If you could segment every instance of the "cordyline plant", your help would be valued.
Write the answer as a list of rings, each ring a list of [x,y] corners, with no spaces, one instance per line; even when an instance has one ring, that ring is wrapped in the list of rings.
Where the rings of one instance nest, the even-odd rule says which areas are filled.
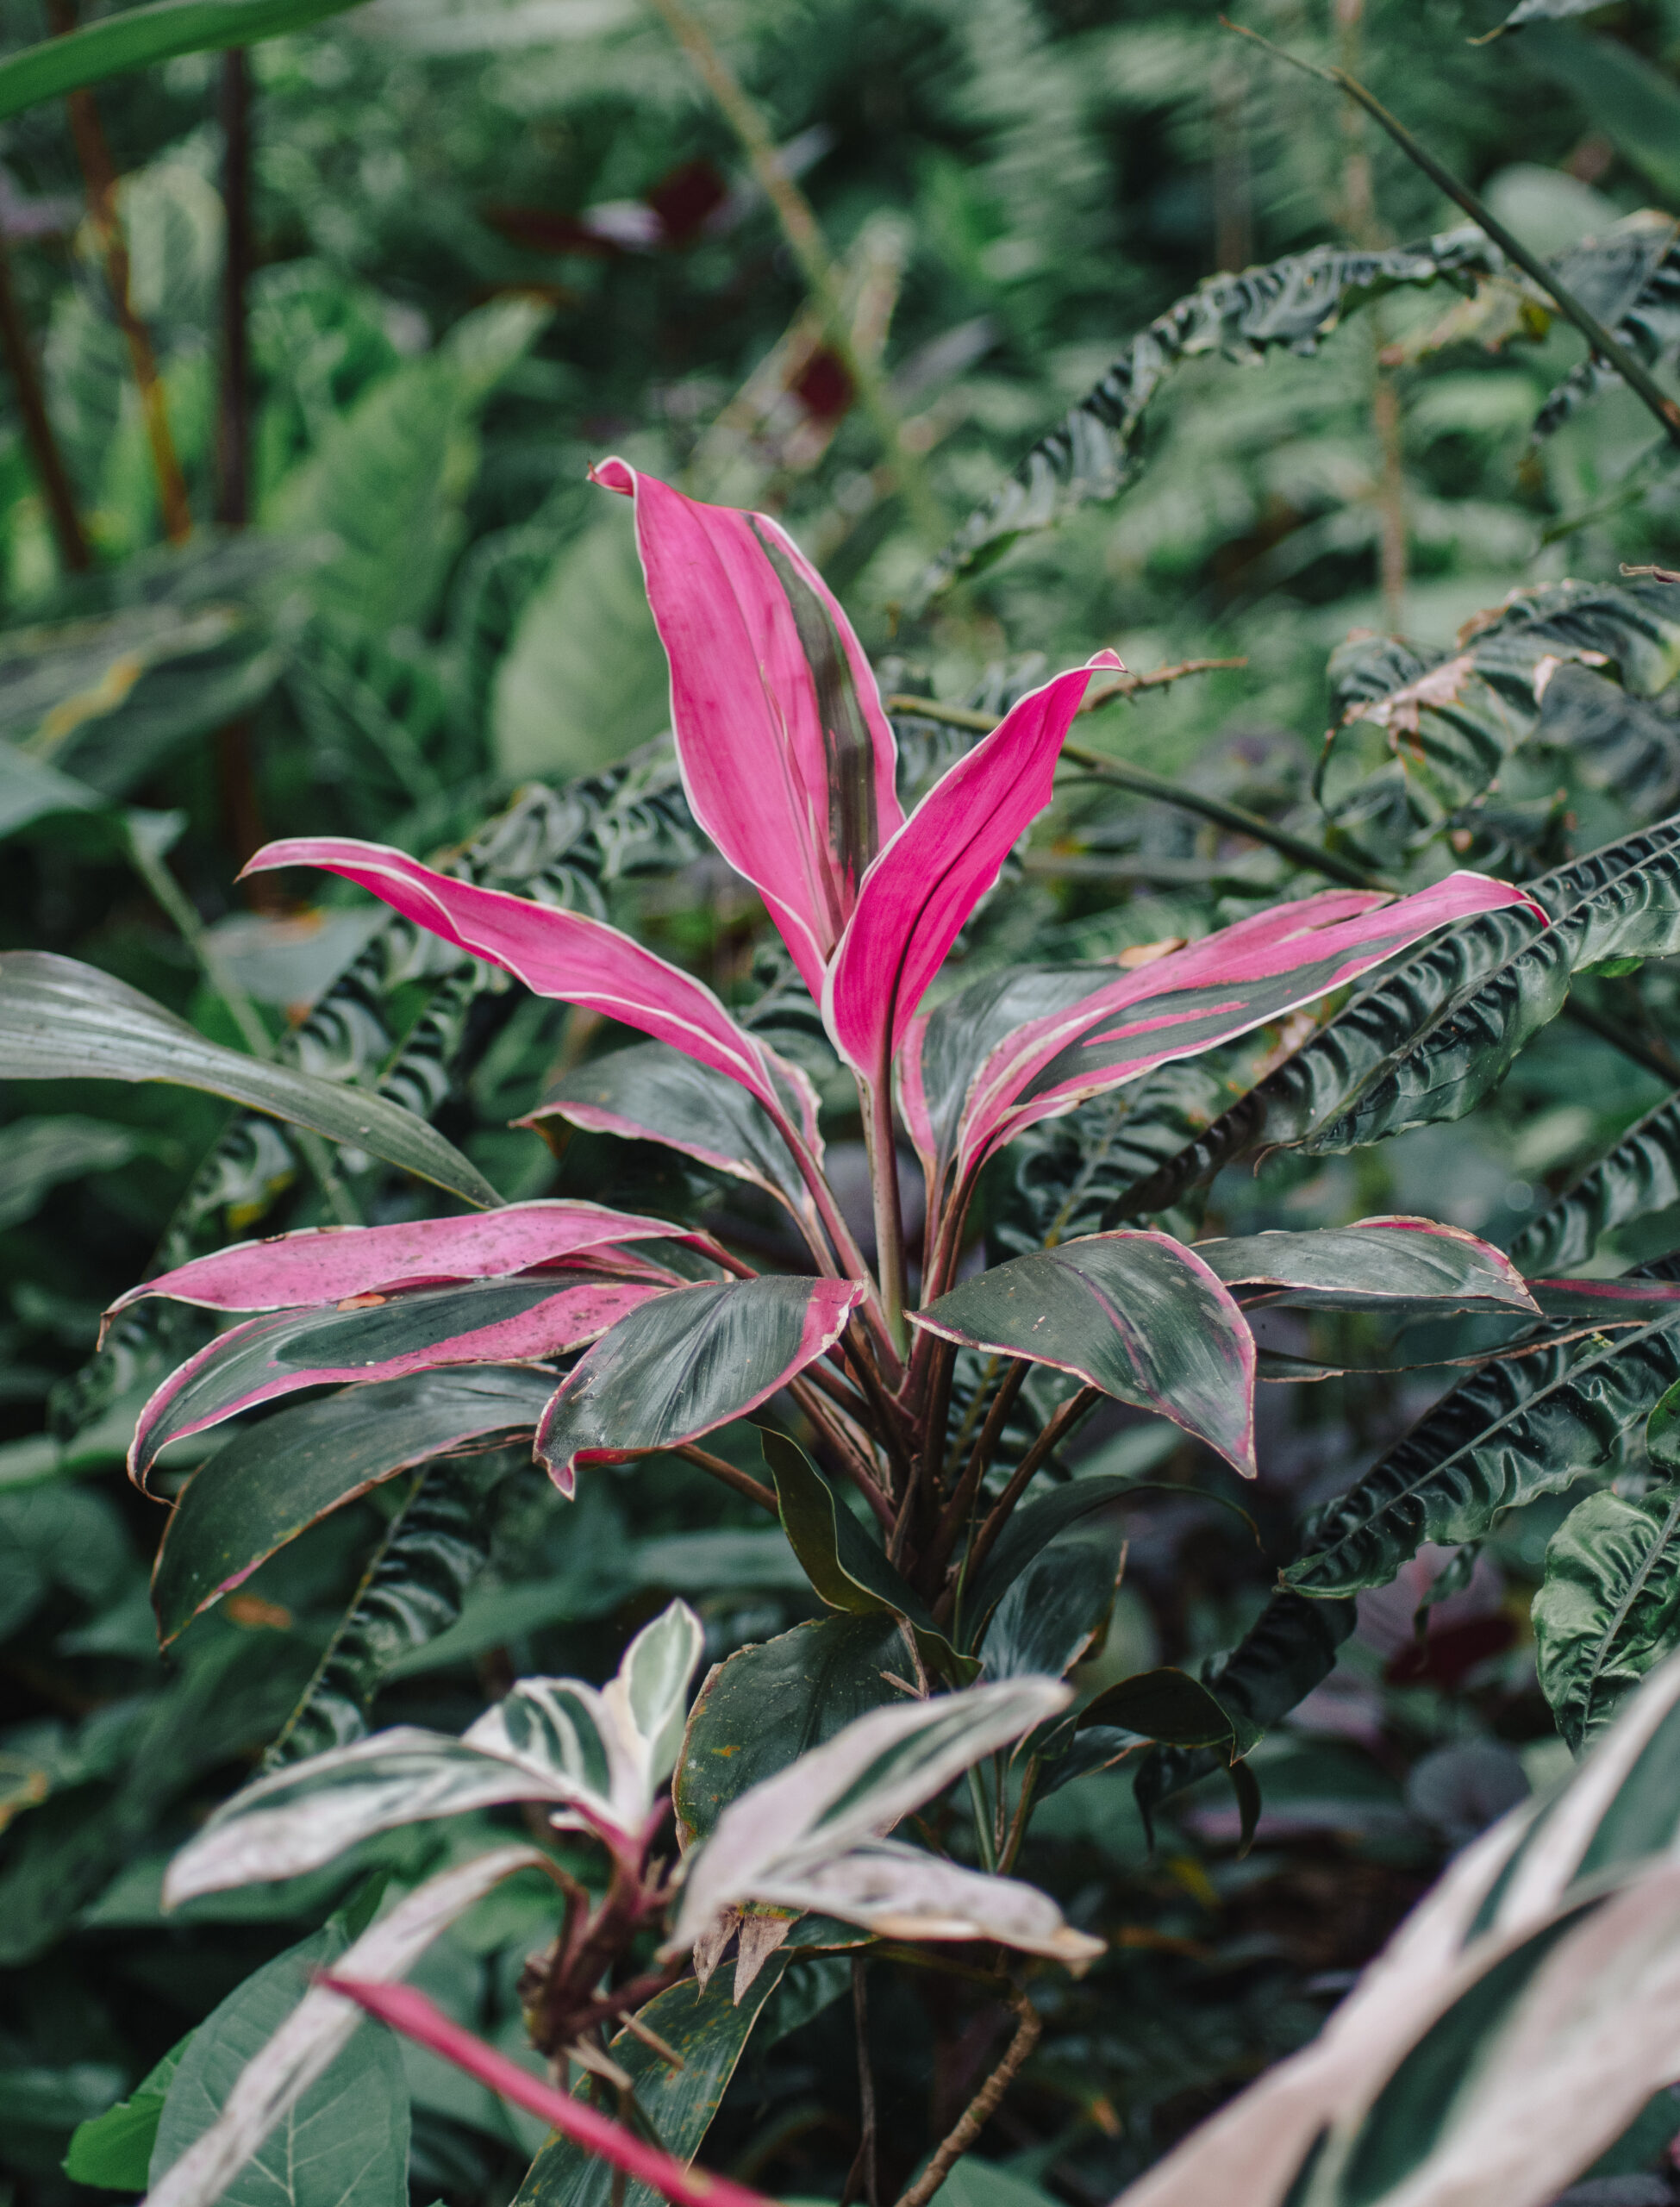
[[[1530,901],[1516,888],[1463,872],[1406,897],[1340,889],[1304,897],[1134,965],[1015,969],[925,1003],[961,930],[1050,797],[1061,744],[1105,653],[1027,695],[904,814],[893,734],[862,648],[821,577],[773,520],[701,504],[613,460],[595,479],[633,498],[649,598],[671,666],[674,736],[693,817],[761,896],[855,1085],[871,1168],[873,1263],[826,1175],[815,1089],[700,982],[604,922],[458,880],[385,847],[334,838],[272,843],[252,869],[325,867],[541,995],[586,1008],[646,1035],[542,1108],[578,1126],[659,1141],[767,1191],[788,1212],[809,1259],[806,1271],[761,1273],[712,1235],[580,1201],[533,1201],[458,1217],[296,1233],[202,1257],[134,1290],[242,1316],[160,1385],[138,1421],[130,1466],[142,1486],[167,1444],[303,1387],[405,1383],[443,1367],[493,1367],[456,1406],[448,1447],[521,1426],[563,1494],[593,1467],[676,1451],[776,1516],[850,1654],[804,1682],[814,1714],[798,1739],[778,1719],[774,1648],[743,1651],[688,1699],[703,1639],[680,1603],[641,1632],[609,1685],[527,1679],[459,1739],[401,1728],[271,1772],[229,1803],[175,1865],[173,1898],[315,1867],[375,1829],[487,1804],[521,1802],[604,1849],[605,1891],[592,1894],[534,1848],[503,1849],[410,1895],[340,1963],[342,1981],[397,1977],[428,1937],[510,1869],[545,1863],[561,1884],[558,1935],[526,1973],[526,2018],[540,2054],[592,2072],[634,2116],[624,2048],[671,2048],[659,2023],[684,1985],[701,1992],[733,1946],[734,2010],[792,1953],[972,1941],[1081,1968],[1102,1943],[1010,1876],[1036,1797],[1153,1737],[1202,1745],[1176,1672],[1178,1716],[1151,1723],[1146,1696],[1069,1714],[1067,1672],[1102,1629],[1115,1572],[1046,1573],[1050,1544],[1116,1498],[1121,1481],[1061,1479],[1056,1453],[1102,1397],[1165,1416],[1252,1475],[1256,1304],[1539,1314],[1509,1260],[1473,1235],[1415,1217],[1187,1245],[1162,1230],[1103,1231],[973,1273],[966,1227],[982,1168],[1022,1130],[1171,1061],[1202,1053],[1349,983],[1446,922]],[[324,1986],[255,2063],[218,2122],[154,2188],[159,2207],[209,2201],[326,2062],[359,2010]],[[1037,2017],[999,1961],[973,1970],[1015,2005],[1020,2029],[1002,2065],[906,2197],[927,2198],[1032,2045]],[[708,1435],[764,1409],[762,1479],[701,1445]],[[898,1162],[901,1129],[926,1181],[920,1247],[908,1247]],[[387,1998],[378,2012],[421,2029],[424,2004]],[[1022,1387],[1037,1366],[1050,1409],[1034,1423]],[[966,1773],[966,1805],[934,1805]]]

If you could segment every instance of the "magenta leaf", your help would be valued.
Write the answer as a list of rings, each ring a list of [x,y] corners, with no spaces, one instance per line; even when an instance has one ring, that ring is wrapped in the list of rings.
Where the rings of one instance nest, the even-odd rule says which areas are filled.
[[[734,1020],[709,987],[602,922],[447,877],[390,847],[346,838],[301,838],[268,844],[246,866],[246,873],[295,866],[317,866],[356,882],[417,923],[459,947],[511,972],[535,993],[585,1006],[665,1041],[747,1087],[785,1132],[789,1125],[770,1069],[769,1053]]]
[[[678,1290],[634,1311],[584,1356],[564,1382],[537,1428],[536,1453],[563,1493],[571,1493],[579,1464],[618,1462],[639,1453],[680,1446],[740,1416],[761,1404],[832,1346],[866,1292],[861,1282],[777,1276]]]
[[[843,1057],[866,1079],[878,1087],[926,991],[965,922],[996,879],[1004,859],[1034,819],[1050,803],[1061,744],[1083,699],[1091,670],[1121,666],[1115,653],[1105,652],[1021,698],[1002,722],[948,769],[877,859],[862,885],[853,915],[826,978],[822,1002],[828,1030]]]
[[[730,863],[758,888],[814,996],[855,905],[864,872],[902,822],[895,782],[897,748],[866,658],[836,599],[784,530],[765,515],[700,503],[615,458],[591,471],[596,483],[634,498],[638,542],[652,610],[671,664],[673,727],[684,783],[696,819]]]
[[[959,1134],[959,1162],[965,1172],[1023,1129],[1174,1060],[1193,1056],[1269,1022],[1359,976],[1440,926],[1476,913],[1532,902],[1521,890],[1474,873],[1458,872],[1421,892],[1392,900],[1361,892],[1330,891],[1259,914],[1101,985],[1073,1007],[1034,1020],[994,1049],[970,1086]]]
[[[550,2123],[553,2129],[681,2207],[776,2207],[773,2202],[729,2179],[693,2168],[642,2140],[589,2104],[546,2084],[443,2015],[424,1995],[411,1986],[366,1980],[340,1973],[322,1973],[319,1984],[356,2002],[372,2015]]]
[[[171,1441],[220,1422],[240,1411],[312,1385],[384,1381],[446,1366],[536,1360],[561,1354],[594,1339],[640,1305],[678,1291],[665,1282],[552,1275],[478,1282],[422,1291],[357,1307],[286,1311],[251,1319],[224,1332],[164,1381],[141,1412],[129,1455],[130,1474],[142,1487],[159,1451]]]
[[[588,1201],[530,1201],[477,1216],[417,1220],[384,1226],[310,1229],[232,1246],[144,1282],[116,1300],[107,1317],[142,1297],[162,1297],[218,1310],[277,1310],[340,1302],[348,1297],[514,1274],[587,1253],[609,1260],[621,1243],[670,1239],[721,1256],[709,1235],[684,1233],[658,1219],[618,1212]]]

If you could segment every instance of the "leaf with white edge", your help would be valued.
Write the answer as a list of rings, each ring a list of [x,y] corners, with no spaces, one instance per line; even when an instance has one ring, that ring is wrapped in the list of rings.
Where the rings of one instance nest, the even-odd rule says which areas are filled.
[[[760,1894],[766,1879],[799,1876],[884,1833],[985,1755],[1007,1747],[1069,1704],[1071,1689],[1047,1679],[1019,1679],[873,1712],[859,1717],[784,1771],[738,1797],[721,1816],[708,1843],[690,1860],[672,1948],[680,1952],[692,1943],[724,1908]]]
[[[184,2152],[155,2172],[146,2207],[211,2207],[272,2132],[287,2117],[357,2032],[363,2013],[351,2000],[315,1985],[239,2071],[211,2126],[192,2138]],[[403,1976],[439,1934],[506,1878],[522,1868],[544,1866],[546,1858],[528,1846],[499,1848],[432,1879],[405,1897],[349,1948],[336,1965],[339,1975],[373,1983]]]
[[[1546,1545],[1544,1580],[1534,1597],[1532,1611],[1539,1681],[1563,1735],[1576,1753],[1611,1722],[1628,1693],[1680,1640],[1680,1490],[1663,1485],[1639,1497],[1624,1497],[1608,1490],[1591,1495],[1573,1510]]]
[[[372,1154],[481,1207],[494,1207],[500,1200],[483,1175],[427,1122],[369,1090],[326,1080],[289,1066],[250,1058],[218,1046],[128,985],[91,966],[50,953],[22,951],[0,955],[0,1078],[91,1078],[165,1082],[203,1090]]]
[[[699,1619],[687,1604],[678,1599],[634,1637],[615,1678],[603,1691],[603,1702],[640,1742],[647,1809],[653,1808],[653,1790],[671,1775],[686,1725],[689,1689],[704,1647],[705,1634]]]
[[[1244,1476],[1254,1476],[1252,1405],[1256,1354],[1252,1336],[1229,1291],[1200,1256],[1165,1234],[1121,1229],[1012,1260],[963,1284],[913,1316],[913,1323],[959,1345],[1030,1359],[1070,1372],[1112,1397],[1165,1415],[1221,1453]]]
[[[1060,1960],[1079,1974],[1105,1950],[1103,1941],[1072,1929],[1048,1896],[1021,1882],[965,1868],[904,1844],[883,1839],[797,1870],[765,1872],[754,1886],[753,1898],[811,1914],[833,1916],[859,1925],[883,1939],[937,1941],[993,1939],[1015,1949]]]
[[[1194,1244],[1194,1253],[1229,1287],[1249,1291],[1241,1297],[1245,1309],[1277,1304],[1296,1308],[1399,1310],[1443,1304],[1455,1310],[1538,1313],[1539,1307],[1511,1260],[1490,1244],[1460,1229],[1421,1218],[1386,1216],[1364,1219],[1347,1228],[1301,1232],[1272,1231]]]
[[[142,1487],[159,1453],[173,1441],[209,1428],[248,1408],[319,1384],[359,1385],[403,1379],[440,1366],[535,1360],[560,1355],[597,1336],[638,1305],[676,1291],[663,1284],[594,1275],[549,1274],[420,1291],[359,1308],[285,1311],[250,1319],[221,1335],[162,1383],[141,1413],[129,1456],[130,1474]]]
[[[572,1492],[578,1465],[620,1462],[640,1452],[676,1447],[748,1413],[834,1344],[866,1291],[861,1282],[778,1276],[678,1290],[634,1310],[582,1358],[561,1385],[537,1431],[536,1453],[563,1493]]]
[[[553,1374],[512,1366],[434,1372],[341,1392],[279,1412],[232,1436],[197,1470],[174,1502],[153,1568],[152,1592],[162,1642],[167,1645],[197,1614],[240,1584],[268,1556],[323,1516],[395,1473],[494,1434],[533,1429],[554,1385]]]

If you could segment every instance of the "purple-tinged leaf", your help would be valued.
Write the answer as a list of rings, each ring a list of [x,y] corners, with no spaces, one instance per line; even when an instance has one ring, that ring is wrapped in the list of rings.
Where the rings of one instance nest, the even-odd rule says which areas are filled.
[[[734,1020],[710,989],[620,931],[592,918],[466,883],[436,872],[388,847],[344,838],[300,838],[268,844],[246,866],[246,873],[309,866],[333,872],[366,888],[415,922],[464,950],[510,972],[535,993],[593,1009],[671,1044],[745,1086],[779,1121],[783,1111],[762,1046]]]
[[[1066,731],[1082,703],[1091,671],[1122,665],[1110,651],[1022,697],[1002,722],[949,768],[876,859],[859,890],[855,910],[822,985],[825,1023],[841,1055],[870,1082],[878,1085],[923,997],[963,924],[993,884],[1007,854],[1053,795],[1053,774]]]
[[[683,1445],[743,1415],[765,1401],[833,1345],[866,1292],[861,1282],[777,1276],[678,1290],[631,1313],[584,1357],[565,1380],[537,1429],[536,1453],[563,1493],[571,1494],[578,1464],[621,1462],[635,1454]]]
[[[1071,1009],[1036,1020],[995,1049],[971,1085],[959,1135],[961,1167],[965,1172],[1018,1132],[1172,1060],[1192,1056],[1260,1026],[1357,978],[1441,925],[1482,911],[1533,903],[1521,889],[1462,872],[1411,896],[1390,900],[1362,892],[1329,891],[1273,909],[1112,979]]]
[[[671,664],[672,719],[684,783],[695,818],[733,866],[758,888],[814,996],[854,908],[864,872],[902,822],[896,786],[896,744],[865,656],[836,599],[784,530],[765,515],[697,503],[615,458],[590,471],[596,483],[634,498],[637,537],[651,607]]]
[[[1112,1396],[1167,1416],[1220,1452],[1245,1476],[1254,1476],[1252,1401],[1256,1355],[1252,1335],[1227,1288],[1200,1257],[1167,1235],[1122,1229],[1019,1258],[969,1280],[912,1317],[913,1323],[957,1344],[1046,1363]]]
[[[142,1488],[159,1452],[172,1441],[209,1427],[247,1409],[309,1386],[387,1381],[444,1366],[536,1360],[559,1355],[594,1339],[640,1304],[677,1291],[662,1283],[549,1276],[428,1290],[347,1310],[289,1311],[248,1320],[221,1335],[162,1383],[141,1413],[129,1456],[130,1474]]]
[[[617,1243],[671,1239],[717,1254],[712,1238],[674,1228],[665,1221],[618,1212],[586,1201],[541,1200],[511,1205],[477,1216],[415,1220],[386,1226],[312,1229],[231,1246],[143,1283],[113,1303],[107,1318],[141,1298],[158,1296],[222,1311],[282,1310],[337,1303],[351,1297],[516,1274],[587,1253],[610,1258]]]
[[[1282,1303],[1296,1308],[1395,1310],[1442,1304],[1457,1310],[1539,1314],[1539,1307],[1509,1259],[1490,1244],[1461,1229],[1421,1218],[1383,1216],[1363,1220],[1350,1227],[1294,1233],[1277,1231],[1196,1243],[1193,1251],[1227,1286],[1241,1290],[1245,1310]]]

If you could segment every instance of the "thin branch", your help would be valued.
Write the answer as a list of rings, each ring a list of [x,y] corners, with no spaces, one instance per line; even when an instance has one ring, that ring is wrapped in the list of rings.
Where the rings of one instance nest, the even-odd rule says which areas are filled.
[[[1018,2025],[1008,2049],[952,2129],[939,2147],[917,2179],[901,2196],[895,2207],[924,2207],[940,2189],[955,2162],[975,2144],[1009,2087],[1035,2047],[1042,2031],[1042,2021],[1024,1991],[1012,1991],[1008,2002]]]
[[[779,1510],[775,1495],[768,1487],[721,1458],[693,1444],[681,1444],[669,1452],[691,1463],[779,1518]]]
[[[877,2110],[873,2073],[869,2048],[865,1966],[862,1958],[853,1957],[851,1966],[856,2052],[859,2079],[860,2143],[841,2194],[841,2207],[855,2197],[859,2185],[869,2207],[879,2207]]]
[[[1028,1372],[1028,1360],[1016,1358],[1001,1384],[965,1468],[936,1527],[922,1566],[930,1578],[942,1569],[968,1517],[981,1482]]]
[[[1339,89],[1365,109],[1419,168],[1466,213],[1512,263],[1524,271],[1553,301],[1649,409],[1671,441],[1680,444],[1680,407],[1665,396],[1650,373],[1626,346],[1559,281],[1555,272],[1517,240],[1475,193],[1456,178],[1362,84],[1342,68],[1325,68],[1286,51],[1257,32],[1220,17],[1222,26],[1255,42],[1277,59]]]
[[[1094,1404],[1102,1391],[1088,1385],[1065,1401],[1046,1424],[1010,1479],[971,1544],[965,1563],[966,1576],[971,1578],[979,1572],[1029,1482],[1071,1428]]]
[[[689,58],[737,135],[748,158],[755,179],[770,203],[824,323],[829,345],[846,372],[889,457],[896,480],[920,532],[932,541],[942,541],[948,525],[918,456],[905,445],[901,423],[876,364],[863,356],[852,340],[837,272],[809,200],[788,173],[765,121],[686,0],[651,0],[651,3]]]
[[[81,572],[91,567],[92,557],[79,517],[71,482],[51,422],[28,334],[13,286],[3,229],[0,229],[0,347],[15,384],[19,413],[61,562],[68,571]]]

